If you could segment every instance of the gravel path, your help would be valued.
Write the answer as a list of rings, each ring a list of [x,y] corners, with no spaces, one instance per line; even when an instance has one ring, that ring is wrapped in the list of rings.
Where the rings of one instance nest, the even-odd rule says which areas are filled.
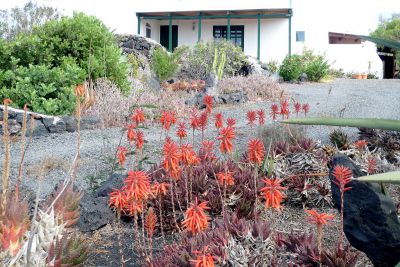
[[[340,79],[330,83],[282,84],[287,89],[294,99],[302,103],[309,103],[311,108],[310,116],[328,115],[337,116],[342,112],[345,117],[368,117],[400,119],[400,80],[356,80]],[[25,187],[35,190],[38,183],[36,174],[42,162],[47,160],[49,171],[43,179],[42,196],[47,195],[57,182],[64,178],[76,154],[76,133],[55,134],[34,138],[25,158],[26,174],[23,183]],[[112,159],[122,133],[120,128],[88,130],[82,132],[81,160],[78,175],[78,183],[81,187],[86,189],[102,179],[106,179],[110,173]],[[217,108],[216,111],[222,111],[224,118],[231,117],[237,118],[237,134],[236,145],[243,148],[249,138],[254,137],[255,131],[246,125],[246,112],[252,109],[265,108],[269,113],[270,103],[262,102],[258,103],[249,103],[239,106],[225,106]],[[152,126],[144,130],[147,142],[146,147],[151,162],[159,161],[159,153],[161,149],[159,139],[160,130],[159,126]],[[310,126],[305,128],[308,136],[327,142],[327,135],[331,129],[324,126]],[[17,177],[19,160],[19,143],[14,143],[13,148],[11,174],[13,178]],[[206,138],[217,135],[214,128],[206,133]],[[355,138],[356,130],[349,128],[348,133]],[[201,135],[196,135],[196,140],[198,143]],[[0,148],[1,155],[3,155],[3,147]]]

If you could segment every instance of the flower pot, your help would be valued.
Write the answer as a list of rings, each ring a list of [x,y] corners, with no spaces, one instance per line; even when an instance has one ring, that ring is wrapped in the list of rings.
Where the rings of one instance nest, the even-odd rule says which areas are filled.
[[[360,73],[355,73],[357,74],[353,74],[352,77],[354,79],[362,79],[362,74]]]

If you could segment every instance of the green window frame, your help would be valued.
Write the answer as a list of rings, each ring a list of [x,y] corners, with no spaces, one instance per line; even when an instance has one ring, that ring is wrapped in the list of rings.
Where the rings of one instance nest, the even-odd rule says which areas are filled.
[[[243,52],[244,50],[244,25],[231,25],[230,28],[230,41],[237,46],[241,47]],[[214,25],[213,28],[213,36],[216,41],[223,39],[227,39],[227,26],[225,25]]]

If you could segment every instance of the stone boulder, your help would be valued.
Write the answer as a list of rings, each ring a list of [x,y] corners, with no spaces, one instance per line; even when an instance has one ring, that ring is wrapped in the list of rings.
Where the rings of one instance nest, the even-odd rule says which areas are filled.
[[[124,34],[122,35],[116,35],[117,43],[120,48],[121,48],[123,53],[125,54],[129,54],[142,55],[149,59],[151,58],[151,51],[155,48],[157,47],[162,48],[160,44],[153,40],[139,35],[133,34]]]
[[[127,175],[125,175],[114,173],[108,179],[102,183],[100,187],[96,190],[96,196],[99,197],[106,197],[111,193],[114,188],[117,189],[121,188],[124,184],[123,182],[127,177]]]
[[[380,184],[361,182],[354,180],[349,183],[351,189],[344,194],[344,232],[351,245],[365,253],[375,266],[395,266],[400,260],[400,224],[395,205],[388,195],[383,194]],[[342,165],[351,169],[355,178],[365,175],[360,170],[347,156],[341,155],[335,155],[333,159],[333,165],[330,171],[330,180],[333,181],[332,171],[335,165]],[[340,210],[341,203],[339,187],[331,181],[332,196],[336,208]]]

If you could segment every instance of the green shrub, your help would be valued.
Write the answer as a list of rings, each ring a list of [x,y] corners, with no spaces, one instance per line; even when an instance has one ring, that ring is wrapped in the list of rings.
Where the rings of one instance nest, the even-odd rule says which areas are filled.
[[[130,68],[130,72],[133,77],[136,78],[138,77],[139,71],[139,70],[141,63],[139,59],[136,55],[132,54],[128,54],[127,56],[127,60],[129,64]]]
[[[278,71],[279,67],[278,62],[276,60],[272,60],[267,63],[268,70],[272,73],[276,73]]]
[[[22,108],[24,104],[29,104],[32,111],[58,115],[72,112],[75,102],[73,94],[73,87],[89,79],[95,80],[101,77],[105,77],[117,84],[122,92],[127,93],[131,87],[128,81],[128,63],[122,61],[121,51],[116,45],[113,35],[101,21],[94,17],[85,15],[81,13],[76,13],[71,17],[64,17],[60,20],[47,21],[44,25],[36,27],[31,34],[20,35],[8,42],[0,41],[0,100],[6,97],[11,99],[16,107]]]
[[[291,56],[286,56],[281,65],[279,69],[279,74],[284,80],[285,81],[297,80],[302,72],[303,71],[302,60],[302,56],[300,55],[293,55]]]
[[[179,66],[179,61],[181,53],[181,50],[177,50],[177,52],[171,53],[167,52],[165,49],[161,48],[155,48],[152,53],[151,66],[152,69],[161,83],[172,77],[176,72]]]
[[[226,55],[226,59],[223,70],[222,75],[224,77],[231,77],[238,73],[241,68],[248,63],[247,56],[243,52],[241,48],[227,41],[223,41],[213,42],[206,42],[208,43],[199,42],[189,50],[188,54],[187,63],[181,71],[187,76],[186,79],[205,79],[209,73],[213,71],[212,69],[215,55],[215,51],[223,51]]]
[[[12,70],[0,71],[0,83],[2,86],[0,89],[0,99],[9,98],[13,100],[13,106],[21,107],[25,104],[29,104],[30,109],[40,113],[55,115],[59,115],[73,112],[75,103],[74,87],[85,79],[86,75],[85,71],[76,64],[72,58],[62,58],[63,61],[59,67],[51,68],[45,65],[31,65],[27,67],[23,66],[19,66]]]
[[[304,72],[308,75],[307,76],[308,80],[311,81],[318,82],[329,74],[329,70],[330,66],[324,56],[320,55],[318,55],[310,61],[306,63]]]

